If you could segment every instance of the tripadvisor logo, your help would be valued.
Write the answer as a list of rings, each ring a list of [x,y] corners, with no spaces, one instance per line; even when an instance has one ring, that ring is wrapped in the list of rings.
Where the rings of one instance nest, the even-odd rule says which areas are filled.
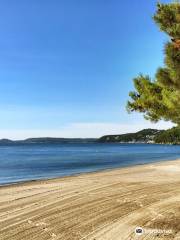
[[[137,235],[142,235],[143,233],[143,228],[139,227],[136,227],[135,232]]]
[[[171,234],[173,233],[172,229],[150,229],[144,228],[144,229],[141,227],[136,227],[135,229],[135,233],[136,235],[149,234]]]

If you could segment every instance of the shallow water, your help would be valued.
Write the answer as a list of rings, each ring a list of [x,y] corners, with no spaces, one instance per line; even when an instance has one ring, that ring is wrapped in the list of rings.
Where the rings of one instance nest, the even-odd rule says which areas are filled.
[[[10,146],[0,146],[0,184],[12,183],[22,181],[64,176],[107,169],[154,162],[162,160],[168,160],[180,158],[180,146],[137,144],[119,144],[97,143],[84,143],[82,144],[76,143],[74,144],[46,144]]]

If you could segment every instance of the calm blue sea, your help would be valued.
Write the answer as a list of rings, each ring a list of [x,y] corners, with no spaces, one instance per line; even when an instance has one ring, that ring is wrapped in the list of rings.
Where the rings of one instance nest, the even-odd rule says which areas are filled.
[[[147,163],[163,160],[168,160],[180,158],[180,146],[157,145],[139,144],[119,144],[87,143],[80,144],[75,143],[75,144],[32,145],[12,146],[0,146],[0,184],[4,184],[36,179],[49,178],[64,176],[107,169]]]

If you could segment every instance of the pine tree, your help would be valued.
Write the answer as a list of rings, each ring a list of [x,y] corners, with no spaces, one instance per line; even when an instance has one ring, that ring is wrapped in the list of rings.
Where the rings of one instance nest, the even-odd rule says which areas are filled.
[[[127,104],[127,110],[130,112],[137,111],[143,113],[146,119],[156,122],[161,119],[173,122],[180,126],[180,1],[167,4],[157,3],[157,10],[155,16],[154,14],[154,19],[161,31],[164,31],[170,38],[168,42],[165,45],[164,54],[165,52],[164,66],[158,69],[156,74],[155,79],[152,80],[149,76],[140,75],[133,80],[134,82],[135,90],[129,93],[131,100]]]

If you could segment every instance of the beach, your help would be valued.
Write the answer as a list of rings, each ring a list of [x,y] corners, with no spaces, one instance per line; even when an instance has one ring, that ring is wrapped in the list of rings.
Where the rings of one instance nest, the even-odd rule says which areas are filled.
[[[0,186],[0,240],[54,240],[58,239],[65,240],[109,240],[142,239],[180,239],[180,160],[174,160],[122,168],[91,173],[82,174],[75,176],[65,177],[48,180],[39,180],[5,186]],[[143,232],[140,236],[135,233],[136,227],[142,227]]]

